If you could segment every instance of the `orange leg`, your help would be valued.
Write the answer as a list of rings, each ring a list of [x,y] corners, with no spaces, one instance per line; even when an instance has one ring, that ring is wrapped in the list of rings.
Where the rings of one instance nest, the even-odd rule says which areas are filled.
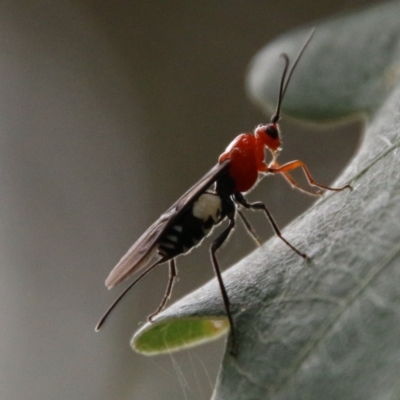
[[[287,180],[292,187],[297,189],[307,194],[309,194],[315,196],[319,196],[323,194],[323,190],[313,191],[309,189],[303,188],[302,188],[292,176],[287,172],[282,172],[282,176]],[[279,163],[275,161],[268,165],[267,171],[271,172],[272,168],[274,171],[280,167]]]
[[[283,172],[282,175],[292,186],[293,187],[305,193],[316,196],[319,196],[323,194],[323,191],[317,190],[319,191],[314,191],[304,188],[302,188],[288,172]]]
[[[351,189],[353,188],[348,184],[342,187],[338,188],[334,188],[323,185],[316,182],[313,178],[307,166],[303,162],[299,160],[295,160],[287,163],[281,166],[279,164],[275,163],[270,166],[267,171],[271,173],[281,173],[288,180],[290,184],[299,189],[308,193],[315,194],[317,195],[321,193],[314,193],[300,188],[296,181],[295,181],[288,172],[298,168],[302,168],[310,185],[318,187],[324,190],[337,191],[341,191],[346,188]]]

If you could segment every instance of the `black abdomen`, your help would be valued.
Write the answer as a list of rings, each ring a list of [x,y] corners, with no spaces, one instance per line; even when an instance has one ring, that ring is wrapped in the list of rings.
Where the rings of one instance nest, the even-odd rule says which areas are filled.
[[[189,251],[196,246],[210,233],[212,228],[222,220],[221,209],[221,199],[217,194],[211,193],[205,193],[188,209],[182,213],[182,215],[177,218],[175,222],[165,233],[159,240],[158,249],[159,254],[164,257],[172,258]]]

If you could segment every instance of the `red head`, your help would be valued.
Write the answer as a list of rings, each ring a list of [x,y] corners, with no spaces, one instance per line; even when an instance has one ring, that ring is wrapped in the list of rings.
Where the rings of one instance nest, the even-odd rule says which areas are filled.
[[[256,127],[254,131],[254,135],[257,139],[259,141],[269,150],[270,150],[273,156],[277,155],[281,149],[281,141],[280,137],[279,124],[270,122],[270,123],[265,125],[261,124]]]

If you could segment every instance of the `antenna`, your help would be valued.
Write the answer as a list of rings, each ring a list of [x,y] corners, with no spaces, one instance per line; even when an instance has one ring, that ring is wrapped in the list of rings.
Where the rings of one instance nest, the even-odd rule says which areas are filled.
[[[286,53],[282,53],[281,56],[285,60],[285,65],[281,80],[279,92],[277,107],[275,112],[271,118],[271,123],[277,123],[280,117],[280,111],[282,102],[288,86],[294,71],[304,52],[311,40],[314,34],[316,29],[313,28],[306,41],[300,50],[295,60],[288,73],[287,73],[290,60]],[[285,79],[287,74],[287,79]]]
[[[285,82],[286,75],[290,61],[288,55],[284,53],[280,55],[284,59],[285,63],[285,65],[281,80],[280,85],[278,100],[277,107],[275,112],[271,118],[271,123],[277,123],[280,117],[280,110],[285,90],[287,86]],[[289,80],[290,76],[290,74],[288,78]],[[291,72],[294,69],[292,68]]]

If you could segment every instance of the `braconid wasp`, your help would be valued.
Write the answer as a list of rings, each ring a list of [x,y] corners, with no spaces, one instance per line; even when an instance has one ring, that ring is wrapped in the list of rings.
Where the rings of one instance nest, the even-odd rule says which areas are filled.
[[[165,294],[157,310],[147,317],[150,322],[165,306],[171,294],[174,282],[177,276],[176,259],[179,255],[186,254],[201,243],[204,238],[211,234],[214,227],[227,220],[229,224],[212,243],[210,247],[211,260],[219,285],[228,320],[231,328],[232,348],[235,349],[235,332],[228,294],[225,288],[216,256],[216,252],[228,238],[235,226],[236,212],[242,220],[247,230],[256,242],[260,244],[250,224],[241,209],[256,210],[264,212],[276,235],[288,246],[302,258],[308,257],[284,238],[265,204],[261,202],[248,202],[244,195],[258,183],[259,174],[280,174],[294,187],[312,195],[319,195],[323,192],[301,188],[290,174],[290,172],[301,167],[309,184],[323,190],[341,191],[347,188],[351,189],[350,185],[334,188],[317,183],[304,163],[298,159],[281,165],[276,161],[281,149],[279,123],[282,101],[295,68],[312,37],[313,31],[299,52],[289,71],[289,58],[287,54],[281,54],[285,64],[280,83],[277,107],[269,123],[258,125],[252,133],[244,133],[237,136],[220,156],[217,164],[169,208],[133,245],[110,273],[104,284],[110,289],[126,280],[136,273],[143,271],[121,294],[110,307],[95,327],[98,332],[110,313],[129,290],[158,265],[169,262],[169,280]],[[265,160],[265,149],[269,150],[273,159],[267,164]]]

